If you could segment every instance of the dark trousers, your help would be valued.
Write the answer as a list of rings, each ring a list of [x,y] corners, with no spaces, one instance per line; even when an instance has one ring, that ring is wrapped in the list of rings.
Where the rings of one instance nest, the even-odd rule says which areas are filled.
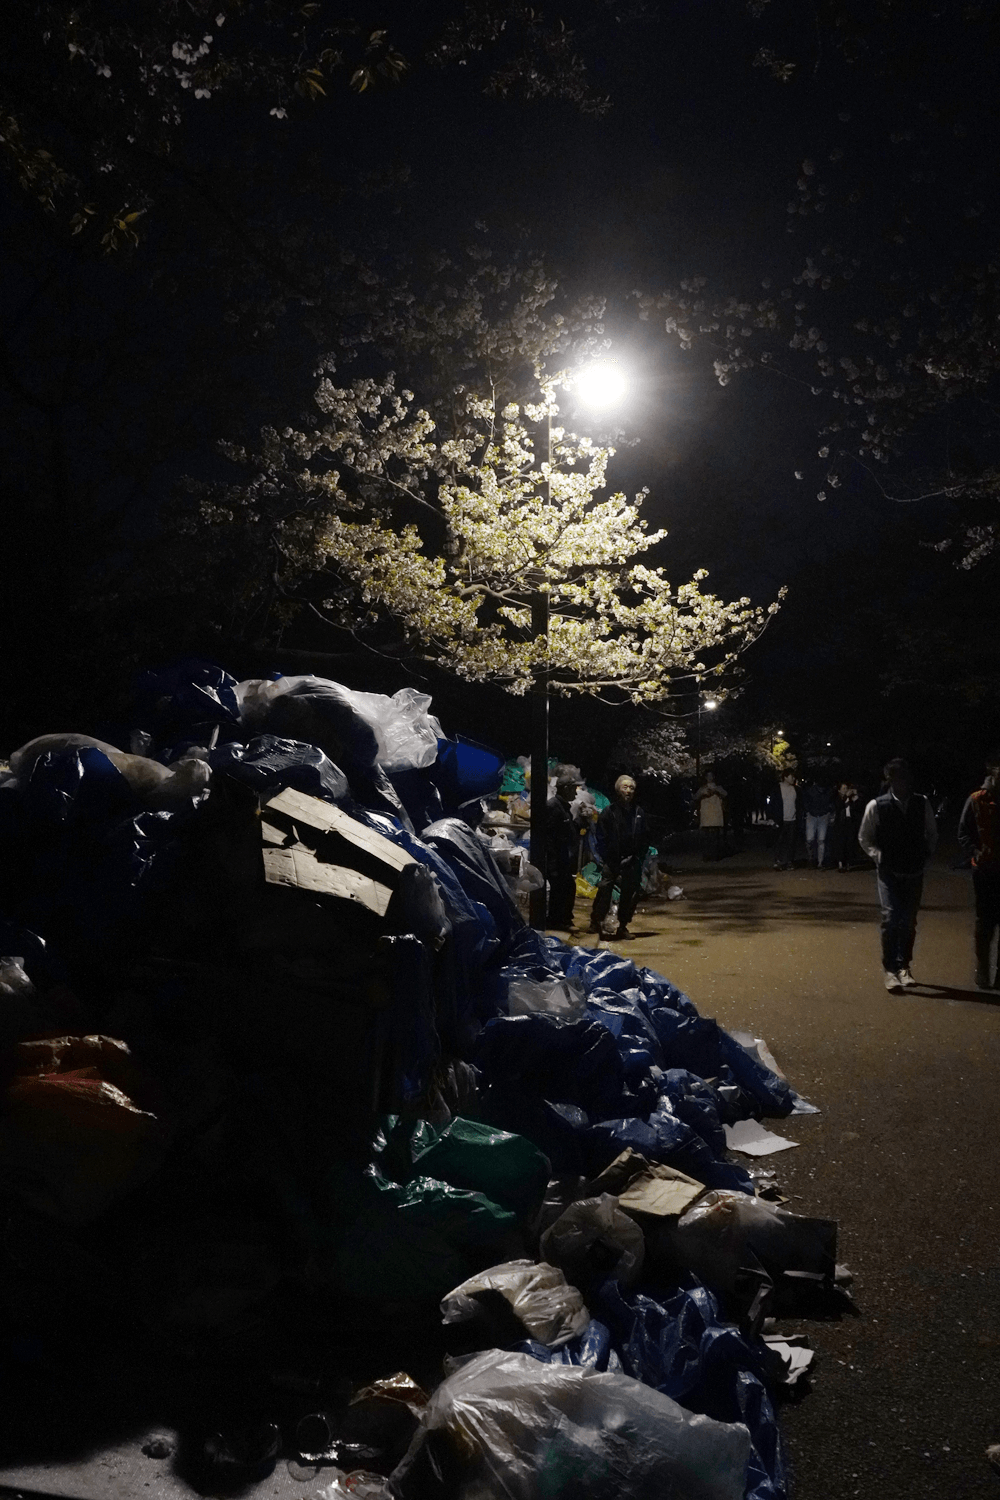
[[[598,929],[608,914],[611,905],[613,890],[616,884],[621,887],[618,908],[618,922],[620,927],[627,926],[633,915],[638,901],[641,873],[640,861],[636,858],[626,859],[620,866],[603,865],[601,878],[591,913],[591,926]]]
[[[775,864],[779,865],[792,864],[794,860],[797,824],[796,820],[783,821],[779,827],[777,843],[775,849]]]
[[[547,926],[559,929],[567,929],[572,927],[576,894],[576,887],[574,874],[568,865],[549,869],[548,879],[549,885],[547,919]]]
[[[990,971],[992,942],[995,933],[1000,924],[1000,870],[972,870],[975,902],[975,917],[974,940],[977,971],[989,975]]]
[[[877,876],[877,885],[881,909],[881,935],[883,968],[894,973],[909,967],[912,957],[918,912],[922,893],[923,875],[900,875],[879,870]]]

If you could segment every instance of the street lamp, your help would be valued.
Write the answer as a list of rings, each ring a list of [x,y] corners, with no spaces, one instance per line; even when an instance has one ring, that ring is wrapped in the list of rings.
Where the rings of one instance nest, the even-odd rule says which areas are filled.
[[[544,663],[535,670],[531,699],[531,780],[529,854],[530,861],[543,875],[543,885],[529,894],[529,922],[536,929],[545,929],[547,913],[547,895],[544,881],[546,862],[546,813],[548,797],[549,703],[549,672]],[[564,376],[557,382],[591,410],[610,410],[622,403],[629,389],[627,375],[616,360],[598,360]],[[531,638],[544,637],[547,645],[549,625],[549,595],[547,590],[537,590],[531,600]],[[551,415],[559,409],[549,404],[545,421],[545,448],[541,498],[543,505],[550,500]]]
[[[703,706],[706,711],[714,711],[718,706],[718,701],[713,698],[708,698],[703,701],[699,692],[697,706],[697,728],[696,751],[696,776],[700,778],[701,742],[701,716]]]

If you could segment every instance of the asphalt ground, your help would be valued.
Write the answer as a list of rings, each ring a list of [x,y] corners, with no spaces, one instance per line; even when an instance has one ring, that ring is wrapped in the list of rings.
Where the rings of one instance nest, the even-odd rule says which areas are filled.
[[[947,849],[928,869],[912,967],[919,988],[898,996],[885,992],[880,965],[875,880],[871,867],[847,873],[806,868],[776,873],[757,829],[743,853],[705,864],[696,849],[663,857],[672,882],[684,887],[684,900],[647,900],[631,925],[635,940],[607,945],[666,975],[722,1026],[764,1037],[789,1081],[822,1112],[766,1124],[800,1146],[757,1162],[774,1169],[791,1211],[839,1221],[838,1260],[850,1267],[858,1315],[835,1322],[783,1319],[781,1331],[806,1334],[816,1352],[814,1373],[800,1396],[782,1403],[781,1416],[794,1500],[943,1500],[1000,1497],[1000,1480],[984,1458],[987,1444],[1000,1441],[1000,1188],[997,1145],[1000,1062],[1000,995],[973,989],[972,896],[969,873],[950,868]],[[576,920],[586,924],[586,903],[579,901]]]

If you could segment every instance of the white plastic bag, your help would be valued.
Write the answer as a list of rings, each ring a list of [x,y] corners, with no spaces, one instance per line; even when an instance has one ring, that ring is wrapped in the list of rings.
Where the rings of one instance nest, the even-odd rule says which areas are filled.
[[[391,698],[383,695],[359,692],[352,695],[375,730],[380,744],[379,762],[388,773],[425,768],[433,764],[438,757],[438,740],[444,736],[438,718],[429,713],[431,697],[412,688],[399,689]]]
[[[565,1019],[575,1019],[581,1016],[584,1010],[584,999],[582,989],[572,981],[564,978],[542,981],[525,978],[509,980],[507,991],[508,1011],[511,1016],[538,1013],[550,1014]]]
[[[629,1377],[578,1366],[539,1363],[529,1355],[492,1350],[462,1363],[435,1391],[424,1414],[422,1430],[393,1477],[394,1486],[412,1462],[424,1431],[447,1433],[453,1449],[467,1460],[466,1475],[457,1492],[457,1500],[568,1500],[645,1500],[652,1495],[688,1500],[742,1500],[751,1440],[746,1426],[689,1413],[665,1395]]]
[[[616,1197],[606,1193],[596,1197],[581,1199],[569,1205],[562,1214],[542,1235],[539,1248],[546,1261],[562,1268],[576,1279],[589,1273],[613,1278],[626,1287],[633,1285],[641,1274],[645,1250],[642,1229],[619,1207]]]
[[[243,724],[256,729],[266,721],[268,710],[277,699],[289,693],[296,694],[309,688],[334,690],[338,700],[356,714],[374,733],[378,748],[377,763],[388,773],[424,768],[434,763],[438,754],[438,739],[444,736],[439,720],[428,712],[432,699],[410,687],[401,689],[392,696],[350,690],[329,680],[306,675],[282,677],[273,681],[251,679],[238,684],[235,690]]]
[[[475,1292],[498,1291],[506,1300],[531,1337],[551,1347],[559,1346],[585,1330],[591,1318],[579,1291],[567,1283],[562,1271],[548,1264],[519,1259],[492,1267],[467,1280],[448,1294],[441,1302],[442,1320],[447,1324],[468,1321],[477,1316],[480,1308],[474,1299]]]

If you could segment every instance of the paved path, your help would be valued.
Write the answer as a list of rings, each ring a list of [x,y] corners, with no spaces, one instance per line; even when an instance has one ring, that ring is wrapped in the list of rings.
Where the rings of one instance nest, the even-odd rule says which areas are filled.
[[[793,1211],[837,1219],[840,1227],[838,1257],[853,1270],[859,1317],[833,1323],[782,1321],[783,1330],[805,1332],[818,1352],[811,1391],[781,1413],[796,1500],[951,1500],[1000,1499],[1000,1482],[983,1458],[986,1444],[1000,1440],[1000,1187],[997,1137],[1000,1130],[1000,1000],[972,990],[971,889],[968,875],[938,863],[928,871],[913,968],[921,987],[905,996],[889,996],[882,986],[873,873],[774,872],[760,849],[708,866],[695,855],[677,856],[669,866],[687,899],[639,912],[633,942],[613,946],[666,975],[692,997],[702,1013],[765,1038],[793,1085],[823,1111],[773,1126],[801,1147],[770,1158]]]

